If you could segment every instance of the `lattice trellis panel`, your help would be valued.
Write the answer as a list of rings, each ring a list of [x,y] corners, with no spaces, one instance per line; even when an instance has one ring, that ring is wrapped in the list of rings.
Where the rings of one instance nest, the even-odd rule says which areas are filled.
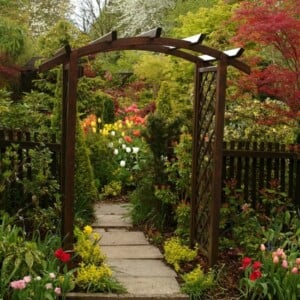
[[[217,92],[217,71],[216,67],[208,67],[206,68],[200,68],[199,71],[197,81],[198,81],[196,95],[195,112],[194,153],[193,172],[195,172],[194,176],[194,205],[192,214],[194,219],[193,226],[194,234],[194,238],[199,245],[201,251],[208,256],[210,239],[211,208],[210,206],[213,199],[213,161],[214,157],[213,152],[213,145],[215,138],[215,107]]]

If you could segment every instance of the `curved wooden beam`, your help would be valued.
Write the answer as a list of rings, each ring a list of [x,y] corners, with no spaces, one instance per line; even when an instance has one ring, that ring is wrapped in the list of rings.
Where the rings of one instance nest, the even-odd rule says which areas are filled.
[[[126,50],[139,50],[159,52],[179,57],[192,62],[201,61],[206,61],[205,56],[213,58],[212,60],[220,60],[224,54],[223,52],[195,42],[195,38],[191,40],[184,40],[169,38],[153,38],[140,36],[138,37],[123,38],[107,42],[86,45],[78,49],[78,56],[80,57],[97,53]],[[249,68],[246,67],[247,65],[235,59],[235,57],[230,57],[229,64],[242,71],[248,73]],[[190,50],[198,54],[184,54],[184,50]],[[243,49],[240,47],[236,54],[237,56],[242,53]],[[199,53],[205,54],[199,57]],[[193,55],[196,58],[192,58]]]

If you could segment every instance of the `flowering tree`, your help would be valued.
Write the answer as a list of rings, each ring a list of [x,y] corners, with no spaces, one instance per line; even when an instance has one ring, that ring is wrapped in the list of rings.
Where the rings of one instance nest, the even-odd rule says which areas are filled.
[[[175,0],[146,1],[140,0],[114,0],[110,2],[109,11],[113,14],[118,16],[118,28],[121,28],[125,36],[126,35],[136,35],[142,31],[146,31],[158,26],[160,26],[167,10],[173,8],[175,4]]]
[[[253,60],[258,67],[254,68],[252,74],[244,82],[243,86],[252,91],[252,92],[274,97],[288,104],[294,114],[298,114],[300,107],[300,4],[300,0],[286,0],[282,1],[274,0],[259,0],[257,1],[246,1],[242,2],[233,19],[239,22],[239,28],[237,34],[234,39],[239,45],[257,51],[258,55]],[[254,52],[250,52],[253,57]]]

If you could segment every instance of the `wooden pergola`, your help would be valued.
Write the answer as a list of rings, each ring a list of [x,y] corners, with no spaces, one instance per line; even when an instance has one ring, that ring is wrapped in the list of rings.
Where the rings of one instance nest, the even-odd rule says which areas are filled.
[[[183,39],[161,37],[161,28],[157,28],[133,37],[117,39],[117,32],[113,31],[83,47],[73,49],[68,45],[61,49],[50,59],[42,63],[39,68],[39,72],[44,72],[62,64],[63,72],[62,127],[62,213],[64,245],[66,249],[72,249],[73,241],[74,214],[73,210],[74,204],[74,176],[75,154],[76,104],[78,75],[79,59],[88,55],[112,51],[129,50],[138,50],[162,53],[180,58],[195,64],[194,84],[195,88],[194,97],[192,176],[191,221],[191,245],[197,242],[204,254],[208,256],[210,265],[214,264],[217,258],[219,219],[219,214],[221,202],[222,182],[223,132],[226,89],[227,67],[232,66],[246,73],[250,73],[249,67],[238,59],[243,52],[242,48],[225,51],[220,51],[201,44],[204,38],[204,34],[199,34]]]

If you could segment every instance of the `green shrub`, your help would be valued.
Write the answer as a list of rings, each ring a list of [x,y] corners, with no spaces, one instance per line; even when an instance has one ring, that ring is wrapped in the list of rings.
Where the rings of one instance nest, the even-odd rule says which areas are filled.
[[[92,204],[98,199],[98,195],[94,179],[92,166],[89,157],[88,150],[86,146],[81,127],[78,124],[76,134],[75,162],[75,214],[80,217],[84,219],[89,219],[93,214],[93,209]]]
[[[182,275],[183,283],[181,287],[182,291],[190,296],[190,299],[194,300],[199,299],[204,295],[204,293],[213,288],[215,284],[215,278],[214,273],[210,271],[206,275],[203,271],[200,265],[199,265],[190,272]]]
[[[187,246],[182,244],[182,241],[177,237],[173,237],[171,238],[165,242],[164,247],[164,256],[166,260],[169,264],[173,265],[176,271],[180,271],[180,264],[183,263],[192,261],[196,258],[197,254],[197,249],[191,249]]]

